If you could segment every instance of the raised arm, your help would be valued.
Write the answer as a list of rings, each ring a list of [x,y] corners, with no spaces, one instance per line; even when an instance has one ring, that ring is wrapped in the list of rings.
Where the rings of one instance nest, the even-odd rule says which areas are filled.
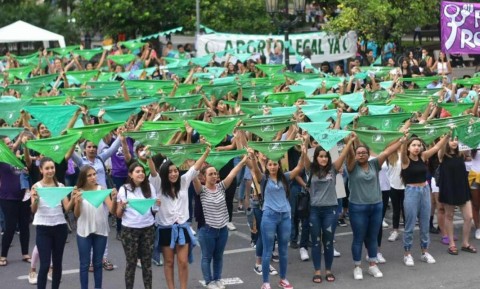
[[[259,181],[262,179],[262,174],[259,167],[258,168],[258,163],[256,160],[255,153],[253,149],[252,148],[248,148],[248,150],[249,162],[247,163],[251,171],[253,176]]]
[[[397,152],[397,151],[406,140],[406,136],[404,136],[395,142],[391,144],[381,153],[377,156],[377,159],[379,163],[379,166],[381,166],[388,157],[389,156],[393,153]]]
[[[296,178],[296,177],[300,175],[304,168],[304,156],[306,153],[306,149],[305,145],[302,145],[302,152],[296,167],[292,170],[290,172],[290,180],[292,180]]]
[[[245,155],[239,163],[234,167],[223,181],[224,181],[225,188],[228,188],[231,184],[234,179],[243,167],[246,165],[248,157]]]
[[[340,155],[337,159],[333,164],[334,167],[337,172],[340,171],[347,156],[352,147],[355,140],[356,136],[354,133],[351,138],[350,138],[342,151]]]
[[[194,166],[193,166],[196,171],[198,171],[200,170],[202,166],[209,154],[211,150],[211,146],[209,145],[208,145],[203,155],[195,162]]]
[[[421,156],[424,161],[428,160],[428,159],[436,153],[438,153],[439,160],[441,161],[443,158],[445,152],[445,148],[447,143],[450,138],[450,133],[448,133],[440,139],[440,141],[427,151],[423,152]]]

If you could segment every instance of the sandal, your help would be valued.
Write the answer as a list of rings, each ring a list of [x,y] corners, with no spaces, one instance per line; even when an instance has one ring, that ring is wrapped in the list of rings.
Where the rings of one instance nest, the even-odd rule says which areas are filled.
[[[452,246],[448,248],[448,253],[451,255],[458,255],[458,248],[457,250],[456,246]]]
[[[103,268],[108,271],[112,271],[114,268],[113,264],[107,259],[106,258],[103,262]]]
[[[0,266],[7,266],[8,262],[6,258],[7,257],[1,257],[0,260]]]
[[[24,257],[23,255],[22,261],[27,263],[31,263],[31,257],[29,255],[25,255]]]
[[[322,283],[323,280],[321,275],[317,274],[315,274],[312,279],[312,282],[315,283],[319,284]]]
[[[336,280],[335,276],[331,273],[327,273],[329,274],[326,274],[325,278],[327,281],[328,282],[334,282]]]
[[[473,253],[477,253],[477,249],[471,245],[469,243],[469,245],[465,247],[463,246],[462,245],[461,250],[466,252]]]

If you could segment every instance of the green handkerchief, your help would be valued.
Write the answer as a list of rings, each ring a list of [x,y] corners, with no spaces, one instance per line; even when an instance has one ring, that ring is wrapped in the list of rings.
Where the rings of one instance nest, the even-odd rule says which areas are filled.
[[[133,132],[128,132],[124,135],[134,139],[144,145],[156,146],[161,145],[166,145],[172,138],[176,133],[180,131],[179,129],[166,129],[162,130],[148,130],[150,131],[145,130]]]
[[[249,141],[248,144],[249,147],[259,151],[265,155],[273,161],[277,161],[281,159],[289,149],[296,145],[300,145],[302,141],[286,141],[264,142],[255,142]]]
[[[23,108],[31,103],[31,100],[21,100],[17,99],[11,100],[5,100],[3,97],[0,101],[0,118],[4,119],[9,125],[12,125],[20,116],[20,112]]]
[[[228,115],[212,117],[211,119],[213,123],[217,124],[221,123],[225,121],[236,120],[236,121],[248,119],[249,116],[245,114],[240,114],[242,115]]]
[[[435,81],[437,81],[441,79],[441,76],[432,76],[430,77],[422,77],[404,78],[400,78],[401,81],[406,82],[412,82],[416,84],[421,88],[425,88],[431,83]]]
[[[145,122],[144,122],[141,128],[142,131],[158,130],[171,129],[175,129],[183,131],[185,131],[184,121],[147,121]]]
[[[272,116],[287,116],[292,117],[293,114],[297,111],[297,107],[295,106],[286,106],[284,107],[275,107],[271,108],[270,112]],[[258,111],[255,113],[259,114],[263,113],[263,109]],[[263,106],[268,106],[272,104],[267,105],[263,104]]]
[[[358,110],[358,109],[364,102],[363,93],[359,92],[360,93],[354,93],[340,96],[340,100],[345,103],[349,106],[354,110]]]
[[[389,97],[389,92],[384,90],[379,90],[371,92],[369,91],[365,91],[365,98],[369,104],[374,103],[385,103],[385,102]]]
[[[155,153],[159,153],[163,155],[168,157],[176,166],[181,166],[185,161],[189,159],[193,159],[195,153],[199,153],[205,150],[207,144],[174,144],[176,145],[161,146],[151,147],[150,150]]]
[[[33,116],[44,124],[51,132],[53,136],[58,136],[67,126],[68,122],[79,108],[78,106],[74,105],[51,105],[47,106],[28,106],[24,109]]]
[[[169,104],[171,106],[176,108],[177,109],[191,109],[197,107],[198,107],[199,103],[202,98],[202,95],[187,95],[185,96],[165,97],[161,99],[160,103],[165,102]]]
[[[51,51],[55,52],[57,54],[62,55],[60,56],[64,57],[68,56],[69,53],[79,48],[81,46],[77,45],[72,45],[74,46],[68,46],[61,48],[52,48]]]
[[[103,203],[107,196],[109,196],[112,190],[111,189],[107,189],[105,190],[86,191],[82,191],[82,198],[86,200],[89,203],[96,208],[97,208]]]
[[[314,133],[319,133],[324,131],[328,129],[331,125],[331,123],[329,122],[305,122],[303,123],[298,123],[298,126],[304,130],[305,130],[311,135]]]
[[[144,215],[149,212],[150,208],[155,204],[156,200],[157,199],[128,199],[128,206],[129,206],[139,213],[140,215]]]
[[[194,128],[200,135],[204,136],[207,141],[213,146],[215,146],[224,140],[227,134],[232,134],[233,130],[237,123],[236,120],[227,121],[217,124],[200,121],[192,120],[188,120],[188,122],[192,128]]]
[[[245,125],[264,124],[268,124],[278,122],[284,122],[289,121],[293,118],[289,115],[276,115],[278,116],[270,115],[256,115],[251,118],[244,119],[243,122]]]
[[[31,140],[26,143],[27,148],[34,150],[48,157],[52,158],[52,160],[58,164],[64,160],[66,154],[70,149],[81,137],[81,133],[76,133],[55,137],[45,139]]]
[[[326,129],[322,130],[318,130],[310,132],[308,133],[327,151],[328,151],[332,148],[340,141],[350,134],[350,131],[344,130],[329,129]]]
[[[305,99],[306,97],[305,92],[303,91],[295,91],[297,92],[291,91],[293,92],[284,92],[269,94],[266,99],[267,99],[267,102],[275,102],[279,103],[283,105],[290,106],[294,105],[297,100],[300,99]]]
[[[394,99],[389,102],[389,104],[393,104],[400,107],[403,111],[408,112],[414,112],[423,111],[428,104],[430,103],[430,99]]]
[[[59,74],[46,74],[48,75],[38,76],[32,77],[28,79],[28,83],[33,84],[42,84],[45,86],[49,85],[49,84],[57,79],[58,75]]]
[[[405,120],[410,118],[413,115],[410,113],[394,113],[390,114],[382,114],[376,115],[360,116],[358,122],[360,125],[364,125],[376,128],[380,130],[393,131],[398,130],[399,128]]]
[[[144,46],[146,44],[142,42],[138,42],[133,40],[132,41],[128,41],[122,42],[119,44],[125,46],[128,50],[132,51],[140,48]]]
[[[446,126],[441,127],[437,126],[425,125],[420,125],[419,124],[409,127],[409,134],[413,136],[414,135],[415,135],[420,138],[428,145],[432,144],[437,138],[442,136],[450,131],[450,127]]]
[[[262,140],[266,141],[270,141],[274,139],[277,135],[279,131],[283,131],[286,127],[290,126],[293,122],[291,121],[288,121],[284,122],[277,122],[260,124],[256,124],[240,126],[237,129],[245,131],[248,131],[262,138]]]
[[[57,105],[60,106],[66,103],[67,99],[67,97],[65,96],[53,96],[51,97],[36,97],[32,98],[31,106],[32,105],[46,105],[53,106]]]
[[[36,190],[39,196],[42,200],[46,202],[49,207],[53,208],[61,204],[61,202],[69,193],[73,191],[73,187],[37,187]]]
[[[404,135],[402,132],[394,131],[367,130],[354,130],[356,134],[360,141],[367,145],[374,153],[380,154],[386,147],[400,138]]]
[[[22,98],[29,97],[34,97],[40,90],[44,85],[40,83],[32,83],[30,84],[11,84],[7,86],[7,89],[12,89],[20,93],[22,97]]]
[[[207,71],[215,76],[215,78],[219,78],[226,70],[226,68],[224,67],[207,67],[206,69]]]
[[[206,108],[198,108],[200,109],[196,109],[180,110],[163,112],[162,115],[173,120],[173,121],[184,120],[191,120],[196,118],[201,114],[205,112],[206,112]]]
[[[455,131],[456,135],[458,136],[458,140],[462,142],[464,144],[472,148],[477,148],[480,143],[480,122],[476,122],[472,124],[467,124],[456,128]]]
[[[440,103],[439,105],[446,110],[453,116],[460,116],[467,110],[473,107],[474,104],[472,103]]]
[[[207,66],[212,60],[212,55],[208,54],[210,55],[204,55],[206,56],[192,58],[191,61],[193,63],[196,65],[203,67]]]
[[[335,116],[337,112],[336,109],[324,110],[324,109],[320,107],[319,110],[315,111],[308,111],[304,112],[307,117],[313,122],[324,122],[333,117],[334,114]],[[342,113],[342,117],[343,119],[343,115]]]
[[[285,65],[281,64],[256,64],[255,67],[259,69],[263,72],[268,76],[270,77],[278,73],[282,73],[284,68],[285,68]]]
[[[82,57],[86,60],[89,61],[95,56],[102,53],[102,49],[88,49],[90,50],[85,49],[83,50],[74,50],[73,53],[78,55]]]
[[[394,106],[395,105],[367,105],[369,114],[370,115],[388,114],[389,113],[393,110]]]
[[[135,55],[131,54],[123,54],[119,55],[111,55],[106,58],[120,65],[125,65],[135,60]]]
[[[106,107],[103,108],[106,112],[103,118],[109,122],[126,121],[131,115],[139,113],[141,111],[141,107],[148,105],[152,103],[157,102],[157,99],[143,99],[145,100],[140,100],[121,103]],[[94,115],[94,116],[98,115],[100,108],[96,108],[91,110],[90,111],[90,115]]]
[[[23,169],[25,166],[6,145],[4,141],[0,141],[0,162],[9,164],[15,167]]]
[[[317,74],[307,73],[298,73],[285,71],[284,74],[285,77],[288,78],[292,79],[298,82],[299,81],[307,79],[314,79],[318,78],[318,76]]]
[[[246,150],[233,150],[229,151],[221,151],[219,152],[215,151],[211,151],[208,156],[206,160],[207,163],[216,168],[217,171],[221,170],[231,159],[246,154]],[[203,155],[197,153],[194,159],[198,159]]]
[[[0,136],[5,136],[9,138],[9,139],[13,141],[20,133],[24,131],[24,129],[23,128],[11,127],[4,127],[0,128]]]
[[[84,84],[92,79],[97,76],[100,72],[96,70],[93,70],[89,71],[74,71],[66,72],[66,75],[72,77],[77,81],[82,84]]]
[[[295,85],[288,85],[289,89],[293,92],[304,92],[307,97],[311,96],[315,91],[317,88],[313,86]]]
[[[27,66],[25,67],[15,68],[11,68],[4,71],[9,74],[9,78],[13,79],[13,77],[23,80],[27,79],[30,73],[34,68],[33,66]]]
[[[100,140],[113,130],[125,124],[122,122],[115,122],[113,123],[107,123],[94,125],[90,125],[79,128],[73,128],[68,130],[68,133],[81,133],[83,138],[88,140],[92,142],[97,145],[100,143]]]

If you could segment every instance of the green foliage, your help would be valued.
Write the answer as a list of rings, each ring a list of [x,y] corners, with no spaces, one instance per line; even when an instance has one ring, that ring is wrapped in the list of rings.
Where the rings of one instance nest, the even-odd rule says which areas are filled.
[[[406,33],[411,33],[416,26],[435,25],[439,22],[439,14],[440,0],[392,0],[388,1],[380,0],[338,0],[342,13],[327,24],[326,29],[338,33],[344,33],[351,30],[356,31],[361,38],[374,39],[379,43],[384,43],[388,38],[399,39]]]

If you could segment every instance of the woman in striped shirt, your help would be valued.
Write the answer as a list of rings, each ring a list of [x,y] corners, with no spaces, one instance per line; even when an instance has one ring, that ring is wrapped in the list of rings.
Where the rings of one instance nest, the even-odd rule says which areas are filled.
[[[215,168],[211,166],[206,166],[200,171],[206,180],[203,186],[198,178],[194,180],[195,191],[200,196],[201,204],[203,208],[205,223],[198,231],[198,238],[201,245],[202,255],[201,267],[205,282],[208,289],[215,289],[226,288],[221,279],[223,260],[223,255],[228,237],[227,223],[229,219],[225,198],[225,190],[229,187],[236,176],[245,165],[247,161],[247,156],[244,156],[242,160],[235,166],[224,180],[219,182],[219,175]],[[213,259],[213,277],[211,271],[211,264]]]

